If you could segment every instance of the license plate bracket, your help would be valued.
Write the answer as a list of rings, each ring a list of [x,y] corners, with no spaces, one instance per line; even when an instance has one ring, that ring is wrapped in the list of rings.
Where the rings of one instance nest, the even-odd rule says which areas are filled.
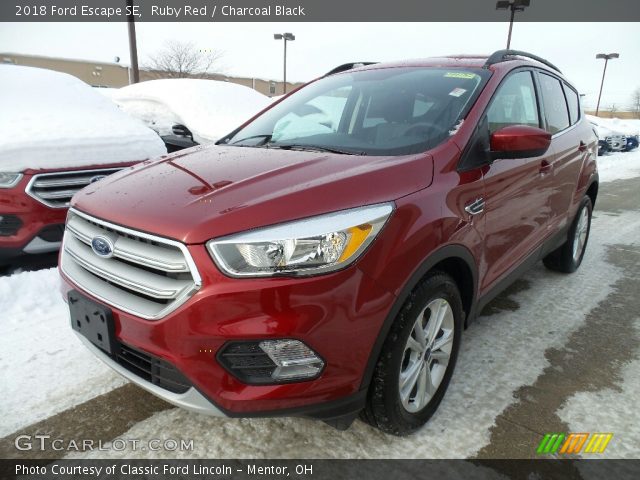
[[[117,350],[117,344],[115,334],[115,328],[112,311],[88,298],[73,289],[68,294],[68,302],[70,314],[71,325],[73,329],[81,334],[95,345],[107,353],[111,355],[115,354]]]

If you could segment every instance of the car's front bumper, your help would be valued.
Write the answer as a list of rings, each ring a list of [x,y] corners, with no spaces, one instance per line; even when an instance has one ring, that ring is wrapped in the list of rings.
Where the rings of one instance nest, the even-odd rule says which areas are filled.
[[[27,194],[24,189],[28,177],[26,176],[17,186],[11,189],[0,189],[0,217],[18,219],[15,230],[11,230],[0,236],[0,263],[5,263],[24,254],[37,254],[57,251],[60,247],[67,208],[50,208],[35,200]]]
[[[201,272],[203,286],[192,298],[173,312],[158,320],[145,320],[111,307],[118,342],[134,347],[169,362],[187,378],[193,389],[184,394],[175,394],[161,389],[114,365],[104,353],[90,345],[91,349],[105,362],[142,387],[178,406],[215,415],[240,416],[303,415],[319,418],[332,418],[358,411],[363,406],[366,392],[362,390],[362,379],[372,350],[385,318],[396,298],[355,266],[323,276],[304,278],[232,279],[218,272],[203,244],[187,247]],[[216,355],[227,342],[290,338],[304,342],[325,360],[326,366],[319,377],[312,380],[281,384],[249,385],[240,381],[218,362]],[[62,293],[65,298],[71,289],[82,291],[82,285],[76,285],[62,273],[63,279]],[[87,297],[104,304],[84,291]]]
[[[192,386],[186,393],[175,393],[149,382],[117,363],[78,332],[74,332],[84,345],[99,359],[108,366],[127,379],[158,397],[176,406],[199,413],[215,416],[225,416],[225,414],[209,401]]]

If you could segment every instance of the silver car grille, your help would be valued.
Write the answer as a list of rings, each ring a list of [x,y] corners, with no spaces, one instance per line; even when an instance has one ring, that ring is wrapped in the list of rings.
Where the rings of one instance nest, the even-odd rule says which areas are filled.
[[[78,191],[90,184],[100,179],[101,177],[110,175],[122,169],[119,168],[111,168],[109,169],[101,169],[63,172],[42,174],[34,175],[26,189],[27,194],[44,204],[53,208],[64,208],[68,207],[71,199]]]
[[[149,320],[162,318],[182,305],[200,288],[201,280],[194,262],[186,246],[179,242],[136,231],[100,220],[71,208],[68,215],[60,262],[63,273],[82,290],[118,309]],[[108,258],[97,256],[92,247],[92,240],[97,237],[107,237],[113,246],[112,256]]]

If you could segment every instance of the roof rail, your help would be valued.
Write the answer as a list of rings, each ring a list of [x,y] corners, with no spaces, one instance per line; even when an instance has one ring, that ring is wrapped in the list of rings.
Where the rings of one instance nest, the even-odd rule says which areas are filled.
[[[334,68],[325,74],[324,76],[326,76],[338,73],[360,67],[375,64],[380,62],[353,62],[351,63],[347,63]]]
[[[493,53],[486,61],[483,68],[487,68],[492,65],[506,61],[508,57],[518,56],[525,57],[535,60],[555,70],[559,73],[562,73],[559,68],[550,62],[540,57],[530,53],[522,51],[506,49],[507,50],[499,50]]]

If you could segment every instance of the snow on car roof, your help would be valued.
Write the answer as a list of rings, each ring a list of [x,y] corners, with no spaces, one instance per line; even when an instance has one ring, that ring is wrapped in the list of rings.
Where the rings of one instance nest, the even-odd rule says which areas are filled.
[[[591,115],[586,115],[587,120],[595,126],[598,132],[599,137],[603,138],[608,135],[614,134],[633,135],[638,135],[640,132],[640,120],[634,119],[604,118]]]
[[[0,65],[0,89],[3,99],[0,120],[0,131],[4,132],[0,141],[0,171],[20,172],[29,169],[49,169],[81,167],[139,161],[165,154],[166,149],[161,139],[141,122],[120,111],[114,103],[77,78],[67,74],[44,69],[11,65]]]
[[[248,87],[228,82],[202,79],[158,79],[127,86],[113,93],[112,98],[128,113],[139,118],[162,135],[171,133],[171,127],[175,124],[183,124],[192,131],[195,140],[202,144],[215,141],[232,131],[271,103],[269,98]]]

